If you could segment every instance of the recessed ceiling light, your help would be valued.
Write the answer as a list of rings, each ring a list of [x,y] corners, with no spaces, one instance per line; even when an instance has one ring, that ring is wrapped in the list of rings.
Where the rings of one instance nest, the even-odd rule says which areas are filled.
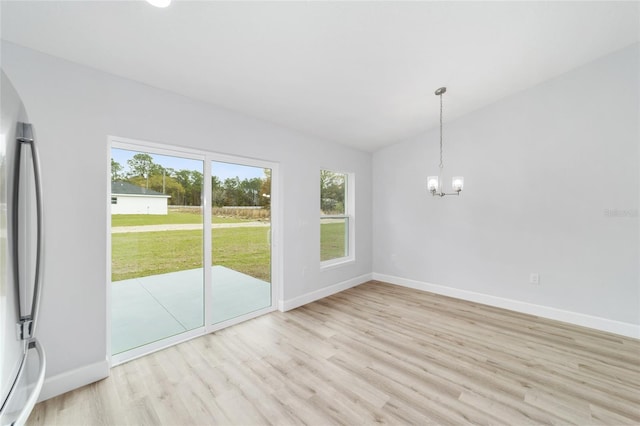
[[[145,0],[149,3],[154,6],[161,8],[166,8],[171,2],[171,0]]]

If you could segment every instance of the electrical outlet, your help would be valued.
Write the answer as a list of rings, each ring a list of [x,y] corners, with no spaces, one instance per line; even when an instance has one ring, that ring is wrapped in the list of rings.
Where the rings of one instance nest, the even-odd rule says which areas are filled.
[[[540,283],[540,278],[538,273],[531,273],[530,276],[530,281],[529,279],[530,284],[537,285],[541,284]]]

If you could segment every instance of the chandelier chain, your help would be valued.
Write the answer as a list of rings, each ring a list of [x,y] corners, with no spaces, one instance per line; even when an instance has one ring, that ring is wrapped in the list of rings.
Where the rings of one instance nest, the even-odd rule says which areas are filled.
[[[442,136],[443,130],[443,105],[442,92],[439,97],[440,97],[440,162],[439,167],[442,172],[443,166],[443,134]]]

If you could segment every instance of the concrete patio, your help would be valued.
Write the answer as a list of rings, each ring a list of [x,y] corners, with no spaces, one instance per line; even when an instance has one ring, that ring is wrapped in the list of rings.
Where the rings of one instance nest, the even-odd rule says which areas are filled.
[[[112,355],[199,327],[204,326],[204,305],[203,268],[189,270],[119,281],[112,283]],[[271,284],[222,266],[212,266],[213,298],[213,324],[270,306],[271,302]]]

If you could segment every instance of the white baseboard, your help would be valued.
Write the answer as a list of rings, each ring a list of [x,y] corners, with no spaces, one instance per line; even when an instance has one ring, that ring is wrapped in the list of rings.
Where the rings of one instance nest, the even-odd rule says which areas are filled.
[[[334,294],[356,286],[371,280],[372,278],[372,274],[365,274],[312,292],[291,299],[278,302],[278,309],[282,312],[288,311]]]
[[[372,279],[393,284],[460,299],[474,302],[559,321],[634,338],[640,338],[640,325],[632,324],[560,309],[479,293],[435,284],[378,273],[372,273]]]
[[[46,379],[39,397],[38,402],[46,400],[83,386],[105,378],[109,376],[109,364],[107,360],[105,360],[56,375]]]

